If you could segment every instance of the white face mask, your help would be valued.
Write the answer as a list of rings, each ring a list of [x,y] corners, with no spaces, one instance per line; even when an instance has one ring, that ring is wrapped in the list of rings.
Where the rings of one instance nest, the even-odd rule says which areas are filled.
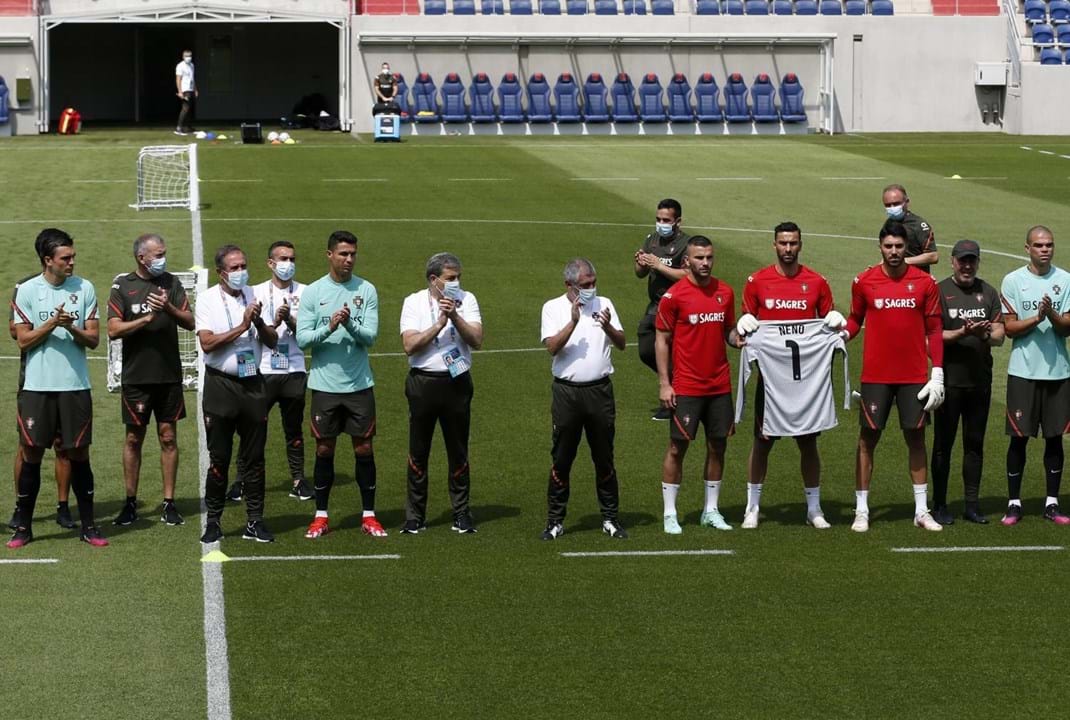
[[[183,61],[187,63],[192,63],[192,55],[184,55],[183,57]]]
[[[225,280],[228,286],[233,290],[240,290],[245,287],[248,281],[248,273],[247,268],[226,273]]]
[[[382,75],[389,75],[390,73],[390,68],[388,67],[383,67],[381,71]]]
[[[157,277],[163,274],[166,270],[166,256],[155,258],[146,265],[147,272],[153,277]]]
[[[905,209],[903,203],[885,208],[887,215],[893,219],[901,219],[905,213]]]
[[[596,297],[597,291],[595,287],[590,288],[577,288],[577,293],[579,301],[583,304],[589,304]]]
[[[675,223],[667,223],[657,222],[655,226],[657,234],[661,237],[668,237],[673,234],[675,227]]]
[[[463,292],[460,285],[460,281],[456,280],[442,281],[442,293],[445,298],[456,301],[461,299]]]
[[[288,281],[292,279],[295,274],[296,267],[294,261],[277,261],[275,264],[274,271],[275,275],[282,281]]]

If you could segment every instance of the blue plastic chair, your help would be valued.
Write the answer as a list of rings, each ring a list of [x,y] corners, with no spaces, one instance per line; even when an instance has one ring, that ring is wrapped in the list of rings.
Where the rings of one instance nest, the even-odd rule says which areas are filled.
[[[420,73],[416,79],[412,90],[413,108],[413,119],[418,123],[436,123],[440,121],[440,110],[437,99],[437,90],[434,82],[427,73]]]
[[[1070,0],[1051,0],[1048,7],[1049,16],[1051,23],[1059,25],[1070,22]]]
[[[9,97],[9,90],[3,77],[0,75],[0,124],[6,124],[10,122]]]
[[[745,0],[744,5],[745,15],[768,15],[770,10],[768,2],[765,0]]]
[[[1043,0],[1025,0],[1024,5],[1024,13],[1025,21],[1032,24],[1045,22],[1047,18],[1047,3]]]
[[[510,0],[509,11],[511,15],[533,15],[533,8],[531,0]]]
[[[493,98],[494,89],[487,75],[481,72],[475,75],[469,88],[469,98],[471,121],[477,123],[488,123],[497,121],[497,116],[494,105]]]
[[[668,115],[670,122],[693,122],[695,118],[691,102],[691,87],[683,73],[675,73],[668,87]]]
[[[594,0],[594,15],[618,15],[618,9],[616,0]]]
[[[533,123],[550,123],[553,119],[553,112],[550,100],[550,87],[542,73],[535,73],[530,78],[527,85],[528,107],[528,122]],[[574,82],[571,87],[575,88]]]
[[[795,0],[794,7],[795,12],[794,14],[798,16],[814,16],[818,15],[818,9],[817,0]]]
[[[755,122],[763,123],[778,122],[780,118],[775,106],[775,90],[767,74],[762,73],[757,76],[751,89],[752,116]]]
[[[458,73],[449,73],[440,89],[442,105],[442,118],[444,122],[460,123],[469,121],[469,117],[465,103],[465,90]]]
[[[446,0],[425,0],[424,5],[424,15],[445,15],[447,11]]]
[[[805,123],[807,119],[804,106],[804,90],[798,80],[797,76],[793,73],[786,73],[783,79],[779,90],[781,105],[780,111],[782,120],[787,123]]]
[[[1032,40],[1034,45],[1053,45],[1055,41],[1054,31],[1052,26],[1048,24],[1039,24],[1032,27]]]
[[[670,16],[675,14],[675,6],[673,0],[651,0],[651,14],[658,16]]]
[[[560,0],[539,0],[539,12],[543,15],[561,15],[561,7]]]
[[[1040,65],[1063,65],[1063,53],[1061,50],[1054,48],[1043,48],[1040,53]]]
[[[793,5],[791,0],[774,0],[773,5],[773,15],[785,16],[793,14]]]
[[[664,90],[656,74],[648,73],[643,79],[639,88],[639,103],[640,119],[644,122],[663,122],[667,120],[667,115],[664,100]]]
[[[453,14],[456,15],[461,16],[476,15],[475,0],[453,0]]]
[[[873,16],[894,16],[894,5],[892,0],[872,0],[870,7],[870,14]]]
[[[724,114],[719,101],[720,89],[711,73],[704,73],[695,85],[696,117],[700,123],[715,122],[723,122]]]
[[[519,123],[525,120],[522,101],[522,90],[516,74],[510,72],[504,74],[498,88],[498,109],[500,121],[504,123]]]
[[[609,121],[610,117],[607,102],[607,89],[599,73],[591,73],[585,82],[583,88],[583,94],[584,106],[583,117],[586,122],[593,123],[604,123]]]
[[[639,118],[636,105],[634,84],[627,73],[619,73],[614,81],[611,89],[612,103],[611,117],[615,122],[624,123],[637,122]]]
[[[483,15],[504,15],[504,0],[481,0],[481,11]]]
[[[821,0],[819,7],[821,15],[828,16],[839,16],[843,14],[843,8],[840,0]]]
[[[624,15],[647,15],[647,10],[645,0],[622,0],[622,9]]]
[[[721,13],[719,0],[697,0],[696,5],[696,15],[720,15]]]
[[[587,0],[566,0],[566,10],[568,15],[584,15],[588,14]]]
[[[725,105],[725,118],[729,123],[748,122],[752,120],[747,103],[747,87],[740,73],[732,73],[729,77],[724,89]]]
[[[866,0],[845,0],[844,7],[844,14],[848,16],[862,16],[866,14]]]
[[[744,4],[744,0],[725,0],[723,10],[723,14],[728,15],[733,15],[737,16],[745,14]]]
[[[560,123],[572,123],[579,122],[583,119],[579,102],[579,88],[570,73],[562,73],[556,81],[553,92],[556,109],[556,121]]]

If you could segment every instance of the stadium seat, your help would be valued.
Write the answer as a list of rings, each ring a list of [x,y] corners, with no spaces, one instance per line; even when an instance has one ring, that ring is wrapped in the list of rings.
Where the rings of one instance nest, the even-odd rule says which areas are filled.
[[[691,102],[691,88],[684,74],[676,73],[669,85],[668,92],[668,99],[669,103],[668,114],[670,122],[692,122],[694,118],[694,113]]]
[[[653,15],[670,16],[675,14],[675,5],[673,0],[651,0],[651,14]]]
[[[1040,53],[1040,65],[1063,65],[1063,53],[1061,50],[1054,48],[1043,48]]]
[[[645,0],[623,0],[622,4],[623,14],[628,15],[647,15],[647,10]]]
[[[440,122],[439,106],[437,99],[437,90],[434,82],[427,73],[420,73],[415,80],[412,92],[414,120],[419,123]]]
[[[704,73],[696,84],[695,88],[696,110],[696,117],[699,122],[723,122],[724,116],[719,100],[719,87],[711,73]]]
[[[804,106],[804,91],[795,73],[786,73],[779,88],[781,108],[780,106],[781,119],[786,123],[805,123],[807,119]]]
[[[446,0],[424,0],[424,15],[446,15]]]
[[[477,73],[473,78],[469,91],[470,114],[472,122],[481,123],[496,122],[497,118],[493,100],[493,87],[486,73]]]
[[[818,14],[818,9],[817,0],[795,0],[794,7],[794,14],[800,16],[812,16]]]
[[[528,106],[528,121],[532,123],[550,123],[553,119],[553,113],[550,101],[550,88],[543,73],[535,73],[530,78],[527,86]],[[504,101],[503,103],[503,119],[504,117]],[[571,85],[575,90],[575,83]]]
[[[1047,5],[1045,0],[1025,0],[1024,7],[1024,14],[1026,23],[1042,23],[1046,21],[1047,17]]]
[[[397,88],[397,94],[395,99],[401,110],[403,120],[412,120],[412,113],[409,98],[409,89],[402,74],[394,72],[394,76]]]
[[[509,8],[511,15],[533,15],[533,9],[531,0],[510,0]]]
[[[768,2],[765,0],[745,0],[744,5],[745,15],[766,15],[770,14],[770,10]]]
[[[1032,27],[1032,40],[1034,45],[1042,46],[1053,45],[1055,40],[1053,27],[1048,24],[1039,24]]]
[[[870,7],[870,14],[874,16],[890,16],[894,15],[894,6],[892,0],[872,0]]]
[[[519,123],[525,120],[523,109],[521,87],[517,77],[514,73],[509,72],[504,74],[498,88],[499,119],[504,123]]]
[[[636,122],[639,118],[636,106],[634,85],[627,73],[619,73],[611,86],[612,104],[611,118],[616,122]]]
[[[504,0],[482,0],[481,5],[481,11],[483,15],[504,15]]]
[[[579,89],[575,81],[569,73],[562,73],[556,81],[553,92],[556,109],[556,120],[560,123],[570,123],[579,122],[583,119],[579,102]]]
[[[656,74],[650,73],[645,75],[639,89],[639,101],[640,119],[645,122],[664,122],[667,118],[664,101],[663,88]]]
[[[6,124],[10,122],[9,99],[9,90],[2,76],[0,76],[0,124]]]
[[[594,15],[618,15],[618,9],[616,0],[594,0]]]
[[[1052,23],[1060,25],[1070,22],[1070,0],[1051,0],[1048,6],[1049,18]]]
[[[583,88],[584,111],[583,115],[585,122],[596,123],[608,122],[610,118],[607,103],[607,89],[599,73],[591,73],[585,82]]]
[[[837,16],[843,14],[843,9],[840,0],[821,0],[819,7],[821,15],[828,16]]]
[[[543,15],[561,15],[561,9],[560,0],[539,0],[539,12]]]
[[[773,15],[793,15],[793,6],[791,0],[774,0],[773,5]]]
[[[1070,24],[1063,24],[1056,26],[1057,43],[1061,46],[1070,46]]]
[[[567,15],[584,15],[588,13],[587,0],[566,0]]]
[[[762,73],[757,76],[751,89],[751,102],[753,110],[753,119],[758,123],[779,122],[779,115],[775,106],[775,90],[767,74]]]
[[[449,73],[443,83],[440,90],[442,105],[442,121],[447,122],[467,122],[469,118],[464,98],[465,92],[464,87],[457,73]]]
[[[866,0],[846,0],[844,6],[844,14],[850,16],[861,16],[866,14]]]
[[[697,0],[696,5],[696,15],[720,15],[721,13],[719,0]]]
[[[475,0],[453,0],[453,15],[476,15]]]
[[[752,118],[747,103],[747,87],[740,73],[731,73],[724,89],[725,103],[725,118],[729,123],[742,122],[750,122]]]
[[[744,15],[744,4],[743,0],[725,0],[723,10],[723,14],[728,15]]]

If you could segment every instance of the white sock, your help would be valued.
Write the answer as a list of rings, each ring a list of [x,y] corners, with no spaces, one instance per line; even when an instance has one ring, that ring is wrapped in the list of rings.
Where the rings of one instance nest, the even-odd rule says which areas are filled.
[[[664,514],[666,516],[674,516],[677,514],[676,505],[676,500],[680,485],[662,482],[662,487]]]
[[[804,488],[804,492],[806,499],[808,513],[813,514],[822,514],[820,503],[820,486],[812,488]]]
[[[914,484],[913,487],[914,491],[915,509],[916,515],[921,515],[928,512],[927,501],[927,484]]]
[[[868,513],[869,510],[868,505],[868,490],[856,490],[856,514],[861,513]]]
[[[748,499],[748,509],[754,508],[758,508],[760,504],[760,500],[763,487],[763,483],[748,483],[747,485]]]
[[[1010,499],[1008,503],[1008,507],[1015,506],[1020,508],[1021,506],[1021,500],[1019,499]]]
[[[375,517],[375,512],[373,511],[364,510],[362,513],[362,517],[364,518]]]
[[[1045,506],[1051,505],[1053,504],[1058,505],[1058,499],[1057,497],[1047,496]]]
[[[325,510],[321,511],[316,509],[315,513],[315,517],[320,517],[327,518],[329,513]]]
[[[705,483],[705,501],[704,512],[714,512],[718,511],[718,506],[719,492],[721,484],[721,480],[711,481],[707,480]]]

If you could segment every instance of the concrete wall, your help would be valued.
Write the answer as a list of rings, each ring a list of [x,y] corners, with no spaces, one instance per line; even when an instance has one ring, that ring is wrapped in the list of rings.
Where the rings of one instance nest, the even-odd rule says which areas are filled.
[[[37,57],[37,46],[38,24],[36,18],[0,18],[0,38],[13,38],[30,37],[30,44],[0,45],[0,74],[5,80],[10,92],[9,98],[11,111],[11,130],[13,134],[26,135],[37,133],[36,120],[36,102],[37,80],[39,72]],[[27,103],[19,104],[16,98],[16,80],[21,77],[31,79],[34,91],[33,100]]]
[[[245,10],[258,11],[273,11],[327,14],[343,16],[348,13],[349,0],[214,0],[195,0],[191,2],[187,1],[183,4],[194,5],[224,5]],[[175,0],[41,0],[41,13],[59,15],[111,12],[118,10],[137,11],[150,10],[163,7],[173,7],[180,3]]]
[[[1044,66],[1025,62],[1021,67],[1021,84],[1019,88],[1010,88],[1007,92],[1006,123],[1008,132],[1031,135],[1065,135],[1070,133],[1070,66]]]

